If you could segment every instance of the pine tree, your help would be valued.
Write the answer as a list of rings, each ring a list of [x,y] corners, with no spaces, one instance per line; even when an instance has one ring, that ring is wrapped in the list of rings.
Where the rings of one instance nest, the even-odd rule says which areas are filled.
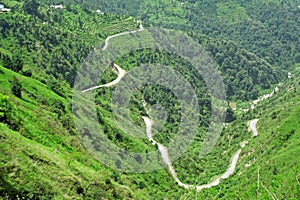
[[[2,54],[1,57],[1,59],[3,67],[10,69],[12,69],[13,66],[13,62],[11,58],[7,55]]]
[[[14,95],[19,98],[23,97],[22,96],[22,86],[18,78],[14,76],[14,80],[12,82],[11,90]]]
[[[13,57],[12,61],[13,59],[12,67],[11,69],[16,72],[18,72],[22,70],[23,66],[23,62],[20,54],[18,53],[17,55],[13,56]]]

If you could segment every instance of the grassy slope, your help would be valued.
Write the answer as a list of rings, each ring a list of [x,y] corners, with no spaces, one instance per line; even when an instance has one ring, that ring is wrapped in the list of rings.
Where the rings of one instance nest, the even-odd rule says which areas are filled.
[[[248,138],[249,143],[243,151],[234,176],[224,181],[218,186],[212,189],[201,192],[199,197],[216,197],[224,199],[251,199],[255,198],[264,199],[272,199],[271,195],[275,196],[279,199],[299,199],[300,195],[300,186],[297,180],[299,181],[300,167],[300,126],[299,122],[300,104],[300,95],[299,78],[297,78],[281,87],[281,91],[273,97],[259,104],[253,113],[249,113],[243,118],[234,123],[229,129],[236,127],[240,133],[240,137],[247,132],[244,126],[240,126],[248,119],[259,118],[258,127],[259,136],[255,138]],[[251,163],[249,167],[244,166]]]
[[[84,197],[80,194],[80,187],[84,190],[85,197],[93,199],[98,197],[115,198],[122,198],[129,197],[134,194],[126,185],[126,179],[119,177],[124,183],[122,185],[115,182],[111,177],[112,171],[101,166],[87,153],[81,145],[78,137],[74,135],[70,135],[69,131],[62,125],[56,113],[51,110],[51,106],[46,106],[46,104],[51,104],[51,100],[60,100],[63,104],[67,104],[69,100],[62,98],[50,90],[43,84],[33,79],[23,76],[1,67],[0,79],[1,85],[0,92],[9,94],[10,98],[10,102],[14,105],[14,111],[15,117],[21,119],[20,131],[16,132],[9,129],[7,125],[0,123],[1,140],[0,150],[1,154],[0,161],[1,174],[0,183],[0,196],[9,196],[14,199],[17,195],[29,198],[38,197],[47,199],[51,198],[67,198],[71,199]],[[20,80],[23,87],[22,100],[10,95],[10,82],[15,75]],[[34,96],[30,96],[28,91],[34,91]]]
[[[109,169],[98,162],[86,151],[75,131],[68,129],[73,126],[64,126],[64,117],[72,119],[69,106],[70,99],[65,99],[55,93],[42,83],[31,78],[20,75],[0,66],[0,93],[8,95],[10,102],[13,106],[13,114],[15,118],[20,119],[19,130],[14,132],[5,124],[0,123],[0,197],[8,197],[14,200],[17,195],[26,199],[38,198],[43,199],[98,199],[102,198],[111,199],[149,199],[151,195],[158,199],[165,195],[174,198],[178,198],[186,192],[176,184],[166,169],[144,174],[123,174],[113,170]],[[18,78],[23,86],[22,99],[17,98],[10,93],[11,83],[14,77]],[[61,118],[55,113],[56,109],[52,102],[61,102],[66,108]],[[140,141],[135,147],[146,145]],[[108,117],[105,123],[113,124]],[[72,123],[71,119],[68,123]]]
[[[71,91],[68,91],[68,87],[64,87],[64,98],[51,91],[47,85],[28,77],[22,76],[5,68],[1,67],[0,76],[0,93],[8,95],[14,117],[18,123],[17,131],[12,131],[6,124],[1,124],[0,130],[1,140],[1,165],[0,196],[15,199],[17,195],[29,199],[37,197],[47,199],[51,197],[72,199],[76,198],[95,199],[103,198],[112,199],[134,198],[139,199],[148,199],[150,194],[160,198],[171,186],[173,191],[169,191],[168,196],[179,196],[174,190],[180,190],[168,173],[167,168],[148,174],[140,174],[126,175],[109,169],[98,163],[83,147],[74,127],[70,105]],[[95,29],[99,30],[102,36],[110,35],[127,30],[132,30],[136,28],[135,20],[131,18],[115,17],[111,15],[97,18],[101,21],[100,26],[93,22],[84,25],[83,29],[75,22],[79,16],[64,9],[61,14],[64,23],[55,23],[55,30],[66,33],[70,36],[74,32],[81,36],[84,40],[89,33],[96,34]],[[5,51],[9,54],[19,48],[17,40],[14,36],[4,38],[5,44],[0,52]],[[17,98],[11,94],[10,86],[15,76],[22,83],[22,99]],[[27,60],[31,60],[35,51],[27,53],[25,61],[26,68],[33,69],[34,75],[43,80],[43,73],[34,74],[42,68],[33,66]],[[5,14],[8,19],[16,17],[25,18],[30,16],[17,11]],[[136,146],[137,138],[134,143],[122,144],[131,145],[136,149],[140,146],[144,148],[145,144],[140,141]],[[36,55],[45,59],[42,63],[47,65],[49,60],[44,58],[52,56],[47,52],[43,55]],[[77,6],[75,8],[81,13],[80,17],[87,18],[88,14]],[[94,35],[89,43],[98,42],[104,39]],[[26,26],[34,33],[35,28],[29,21]],[[42,21],[36,19],[35,26],[45,26]],[[115,126],[108,117],[105,122],[113,127]],[[16,9],[21,9],[20,4],[15,2]],[[67,51],[75,51],[77,46]],[[75,24],[69,21],[74,17]],[[13,171],[20,171],[16,176]],[[73,41],[77,45],[81,44],[77,41]],[[44,157],[42,152],[49,156]],[[39,166],[35,163],[44,163]],[[131,185],[130,189],[125,186]],[[18,160],[16,165],[12,164]],[[15,147],[13,151],[11,147]]]

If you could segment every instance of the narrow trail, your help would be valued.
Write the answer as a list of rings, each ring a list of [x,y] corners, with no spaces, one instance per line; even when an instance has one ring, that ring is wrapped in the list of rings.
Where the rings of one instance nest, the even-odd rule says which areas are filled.
[[[168,153],[168,149],[164,146],[153,139],[152,132],[152,126],[153,122],[150,118],[143,116],[143,119],[146,126],[146,135],[148,139],[153,145],[157,145],[163,159],[174,179],[178,184],[180,186],[186,189],[194,189],[198,192],[206,188],[210,188],[219,184],[220,184],[221,180],[227,178],[234,173],[235,168],[241,152],[247,143],[246,141],[241,144],[241,148],[235,153],[231,161],[230,167],[224,173],[214,180],[206,184],[200,185],[193,185],[182,183],[177,176],[176,172],[173,166]],[[114,65],[118,71],[118,78],[113,81],[109,83],[102,85],[92,87],[82,91],[82,92],[86,92],[97,89],[97,88],[110,87],[119,83],[127,72],[119,66],[115,64]],[[102,49],[103,51],[108,47],[110,39],[123,35],[135,33],[144,30],[141,22],[139,30],[125,32],[110,36],[105,40],[105,44]],[[254,119],[256,120],[251,121],[250,126],[255,136],[258,135],[256,128],[256,124],[259,119]],[[144,100],[143,105],[147,112],[148,116],[152,116],[149,113],[146,108],[146,103]]]
[[[83,93],[94,90],[99,88],[106,87],[110,87],[119,83],[126,73],[126,71],[122,69],[122,68],[115,64],[114,63],[114,67],[116,67],[118,71],[118,75],[117,79],[107,84],[96,86],[92,87],[82,91]],[[104,48],[103,46],[102,51],[106,50],[109,44],[109,40],[111,40],[113,38],[134,33],[139,32],[144,30],[143,26],[141,22],[139,22],[139,29],[137,30],[124,32],[113,35],[106,38]]]
[[[146,127],[146,134],[148,139],[153,145],[157,145],[160,152],[165,163],[168,167],[173,177],[178,184],[178,185],[187,189],[189,189],[191,186],[187,184],[182,183],[178,178],[174,168],[173,169],[172,163],[170,160],[167,148],[161,144],[155,141],[152,136],[152,120],[149,118],[144,116],[142,117],[145,123]]]
[[[211,182],[210,183],[198,186],[196,186],[196,188],[197,192],[198,192],[205,188],[207,189],[218,185],[222,179],[226,179],[227,178],[234,173],[235,168],[239,157],[242,150],[243,149],[239,149],[234,155],[234,156],[231,162],[231,165],[225,173],[218,178]]]

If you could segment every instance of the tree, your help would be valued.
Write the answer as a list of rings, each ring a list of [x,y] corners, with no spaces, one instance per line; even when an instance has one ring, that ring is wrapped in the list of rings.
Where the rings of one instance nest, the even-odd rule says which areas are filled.
[[[37,15],[38,14],[39,2],[36,0],[26,0],[25,2],[24,0],[23,7],[23,8],[25,12],[26,13],[34,15]]]
[[[3,67],[10,69],[12,68],[13,64],[13,62],[11,58],[7,55],[2,54],[1,57]]]
[[[3,67],[10,69],[16,72],[17,72],[21,71],[23,67],[23,63],[20,53],[17,54],[11,57],[7,55],[2,54],[1,57],[1,59]]]
[[[12,92],[16,97],[21,98],[22,96],[22,86],[19,80],[15,75],[14,78],[12,82],[11,89]]]
[[[18,72],[22,70],[23,66],[23,62],[20,54],[19,53],[16,55],[14,55],[12,61],[13,59],[13,62],[11,68],[13,71]]]
[[[300,63],[300,53],[296,53],[295,57],[295,61],[296,63]]]
[[[0,122],[5,123],[7,123],[9,116],[8,118],[11,108],[11,107],[8,100],[8,96],[6,95],[0,94]]]
[[[236,120],[236,116],[232,109],[230,108],[232,107],[228,107],[226,113],[226,117],[225,122],[228,123],[232,122],[232,121]]]
[[[7,95],[0,94],[0,123],[4,123],[8,125],[12,130],[18,131],[20,128],[22,124],[22,122],[20,118],[18,118],[13,105]]]

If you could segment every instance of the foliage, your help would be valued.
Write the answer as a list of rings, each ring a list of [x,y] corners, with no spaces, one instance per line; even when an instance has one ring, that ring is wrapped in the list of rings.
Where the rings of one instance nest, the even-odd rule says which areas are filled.
[[[299,83],[300,79],[298,77],[292,79],[281,87],[279,92],[271,98],[260,103],[252,113],[246,113],[242,120],[252,119],[252,116],[259,118],[258,125],[259,136],[251,139],[244,149],[237,167],[235,175],[228,179],[223,181],[220,185],[215,188],[201,192],[200,197],[210,197],[217,196],[221,199],[237,199],[235,198],[247,199],[257,197],[263,199],[270,199],[272,195],[279,199],[299,199],[300,195],[297,177],[300,173],[299,168],[300,153],[299,144],[300,130],[299,121],[300,101],[299,97],[300,87]],[[237,120],[231,127],[238,127],[241,121]],[[243,132],[238,129],[237,131]]]
[[[11,88],[12,94],[13,94],[17,97],[20,98],[22,97],[22,92],[21,94],[22,90],[22,86],[20,82],[17,77],[13,77],[15,78],[13,79]]]
[[[137,29],[136,19],[122,15],[131,15],[143,20],[144,25],[153,25],[182,30],[197,40],[212,54],[223,76],[229,98],[243,104],[247,104],[246,100],[255,99],[265,90],[270,90],[273,85],[283,80],[285,69],[293,68],[299,60],[299,9],[294,1],[265,0],[255,1],[237,0],[231,1],[189,0],[184,2],[167,0],[143,1],[130,0],[98,1],[69,1],[62,10],[50,8],[50,1],[14,1],[4,0],[5,4],[13,8],[12,12],[0,15],[1,58],[0,79],[0,196],[9,199],[150,199],[198,199],[270,199],[270,192],[280,199],[299,199],[300,195],[297,180],[300,174],[299,141],[299,77],[293,70],[294,78],[280,87],[280,91],[268,100],[257,105],[257,109],[244,112],[239,115],[229,108],[227,114],[226,124],[214,149],[205,157],[201,157],[199,150],[206,134],[211,112],[210,98],[202,78],[189,63],[177,56],[166,52],[147,49],[137,51],[124,55],[115,62],[128,71],[146,63],[159,63],[170,66],[183,75],[190,82],[198,97],[200,122],[193,142],[181,157],[172,163],[181,182],[202,185],[212,180],[227,169],[231,158],[245,139],[249,142],[242,151],[234,174],[214,188],[202,190],[198,195],[194,190],[186,190],[177,185],[167,168],[143,174],[126,174],[106,167],[97,161],[83,145],[74,124],[71,108],[71,89],[76,73],[87,54],[108,36],[124,31]],[[155,139],[165,145],[174,138],[180,118],[180,105],[174,94],[167,88],[152,84],[143,87],[132,96],[129,105],[131,118],[136,125],[145,126],[141,117],[147,115],[141,100],[146,99],[148,109],[154,105],[162,105],[168,114],[167,118],[160,121],[162,127],[154,127],[156,132]],[[114,88],[101,88],[96,91],[97,114],[100,125],[110,141],[122,148],[131,151],[148,153],[158,149],[144,138],[134,138],[116,126],[112,113],[111,100]],[[260,117],[258,124],[259,137],[252,138],[251,133],[247,131],[247,121]],[[101,85],[111,81],[117,77],[111,70],[107,70],[101,78]],[[95,8],[90,10],[79,5],[71,5],[73,2]],[[105,14],[99,15],[95,13],[95,9],[104,10]],[[257,186],[257,173],[260,173],[260,182]],[[136,157],[137,162],[146,162],[140,157]],[[122,165],[121,160],[116,160],[115,165]]]
[[[68,84],[72,86],[74,82],[77,70],[84,59],[92,49],[101,44],[104,38],[112,34],[130,29],[135,29],[137,25],[134,19],[111,15],[109,14],[99,15],[95,12],[76,6],[68,6],[62,10],[56,9],[51,9],[49,4],[40,4],[35,0],[25,1],[20,7],[15,6],[13,12],[8,13],[0,16],[1,25],[0,29],[1,45],[1,58],[3,66],[18,72],[24,68],[24,72],[30,70],[35,78],[44,82],[53,82],[53,76],[59,82],[67,81]],[[60,86],[49,85],[59,91]]]
[[[9,104],[8,97],[7,95],[0,94],[0,120],[2,123],[6,123],[7,122],[9,117],[7,116],[10,114],[11,110],[11,105]]]
[[[293,0],[283,1],[274,1],[262,0],[258,1],[236,0],[231,0],[225,1],[217,0],[213,1],[209,0],[204,0],[198,1],[190,0],[182,2],[168,0],[142,1],[138,2],[130,0],[122,0],[124,1],[114,0],[108,2],[104,0],[93,0],[89,1],[84,1],[83,5],[93,8],[101,8],[103,11],[134,16],[144,21],[144,23],[163,27],[204,34],[214,38],[220,38],[232,41],[270,63],[272,65],[279,66],[285,69],[294,65],[299,55],[299,31],[299,3]],[[74,3],[72,0],[65,0],[65,2]]]

